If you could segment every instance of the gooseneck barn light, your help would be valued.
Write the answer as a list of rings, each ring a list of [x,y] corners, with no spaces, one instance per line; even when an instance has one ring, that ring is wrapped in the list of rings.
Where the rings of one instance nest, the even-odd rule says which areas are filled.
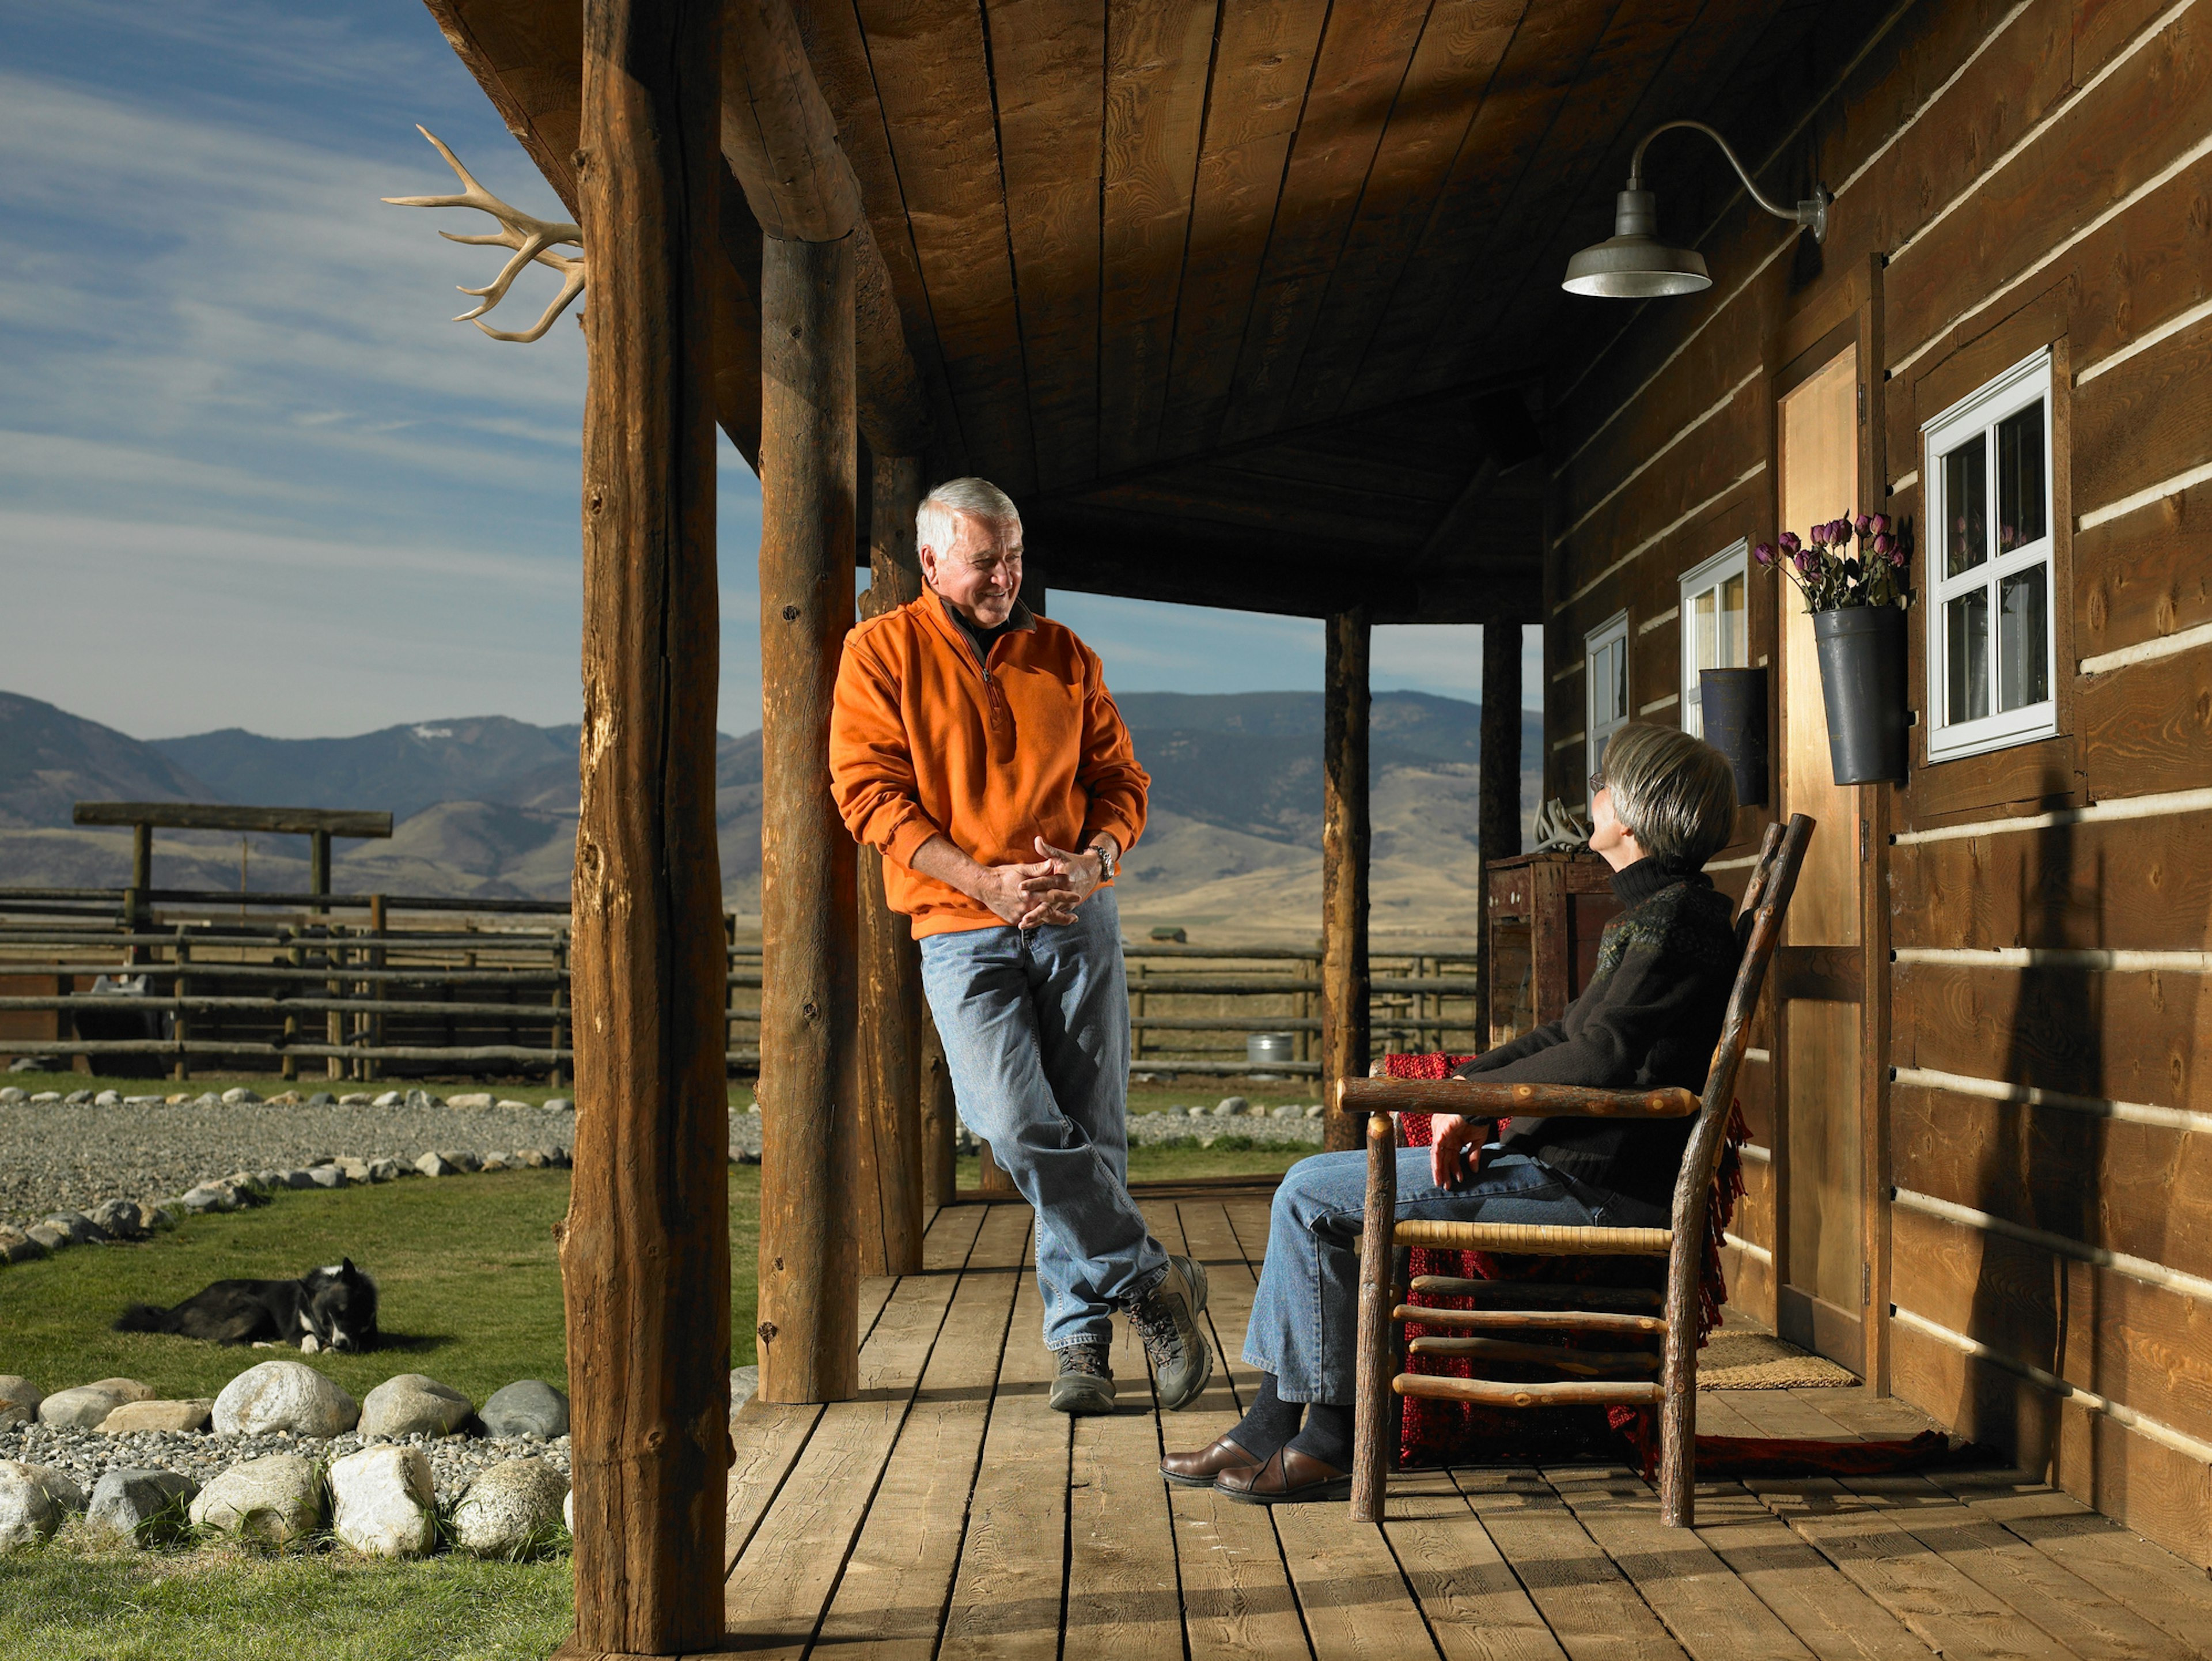
[[[1597,297],[1640,299],[1693,293],[1711,286],[1704,257],[1693,249],[1670,247],[1657,240],[1656,195],[1643,187],[1644,152],[1659,134],[1678,128],[1693,129],[1711,137],[1731,163],[1754,202],[1767,213],[1810,228],[1816,243],[1824,240],[1832,195],[1824,186],[1815,186],[1814,196],[1790,210],[1779,205],[1764,196],[1725,138],[1709,124],[1682,119],[1662,124],[1644,137],[1633,153],[1626,188],[1617,196],[1614,236],[1576,253],[1569,261],[1563,286],[1568,292]]]

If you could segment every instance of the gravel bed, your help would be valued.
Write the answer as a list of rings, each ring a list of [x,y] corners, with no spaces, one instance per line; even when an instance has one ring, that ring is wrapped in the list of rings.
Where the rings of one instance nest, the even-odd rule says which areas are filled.
[[[178,1471],[202,1486],[235,1464],[272,1453],[295,1453],[325,1463],[367,1446],[393,1443],[421,1446],[430,1464],[437,1500],[441,1506],[451,1506],[478,1472],[505,1459],[536,1457],[568,1475],[570,1439],[565,1435],[548,1443],[533,1438],[367,1437],[351,1432],[327,1440],[286,1433],[246,1436],[168,1432],[143,1432],[109,1436],[93,1431],[29,1424],[0,1427],[0,1458],[49,1465],[64,1470],[88,1494],[101,1475],[111,1468],[134,1467]]]
[[[573,1113],[535,1107],[455,1108],[419,1092],[415,1104],[383,1107],[276,1102],[131,1101],[106,1107],[89,1103],[0,1102],[0,1220],[23,1225],[61,1210],[88,1211],[108,1198],[148,1201],[179,1196],[197,1183],[240,1171],[305,1169],[340,1158],[392,1159],[409,1167],[427,1152],[507,1153],[524,1148],[567,1149],[573,1145]],[[732,1112],[732,1154],[757,1161],[761,1142],[757,1116]]]

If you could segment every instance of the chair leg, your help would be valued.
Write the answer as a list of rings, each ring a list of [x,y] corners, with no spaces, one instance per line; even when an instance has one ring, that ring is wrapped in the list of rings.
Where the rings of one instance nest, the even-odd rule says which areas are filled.
[[[1683,1295],[1679,1286],[1670,1284],[1662,1369],[1663,1389],[1661,1407],[1660,1494],[1662,1524],[1674,1527],[1689,1527],[1694,1524],[1694,1489],[1696,1478],[1697,1308],[1694,1298]]]
[[[1395,1195],[1395,1124],[1388,1114],[1371,1115],[1367,1133],[1368,1168],[1359,1276],[1352,1511],[1355,1521],[1381,1521],[1389,1457],[1391,1335],[1391,1270],[1393,1266]]]

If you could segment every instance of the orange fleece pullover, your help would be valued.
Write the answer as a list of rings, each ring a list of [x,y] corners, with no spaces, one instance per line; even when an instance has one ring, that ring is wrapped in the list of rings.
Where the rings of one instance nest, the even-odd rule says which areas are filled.
[[[1059,848],[1080,850],[1102,830],[1128,851],[1144,830],[1149,782],[1105,683],[1100,660],[1068,629],[1018,605],[1012,624],[982,660],[933,592],[860,624],[846,636],[836,684],[830,737],[831,786],[836,806],[852,835],[884,853],[888,904],[913,918],[914,936],[1006,925],[981,903],[910,868],[915,852],[940,832],[982,866],[1035,861],[1034,837]]]

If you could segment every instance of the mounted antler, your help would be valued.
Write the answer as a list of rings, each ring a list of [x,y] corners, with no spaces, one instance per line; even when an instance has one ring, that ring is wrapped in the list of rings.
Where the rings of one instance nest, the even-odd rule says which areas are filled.
[[[543,221],[520,211],[483,189],[440,139],[418,125],[418,130],[434,146],[466,188],[461,194],[382,199],[393,205],[474,208],[494,216],[503,228],[496,233],[475,236],[441,231],[447,240],[469,246],[504,246],[515,251],[492,283],[483,289],[459,288],[461,293],[480,297],[482,303],[452,320],[475,320],[478,328],[495,340],[527,343],[538,339],[586,287],[586,263],[582,256],[570,257],[551,251],[559,244],[582,246],[582,232],[576,223]],[[564,286],[532,329],[519,333],[495,330],[479,319],[501,301],[516,277],[533,260],[563,273]]]

